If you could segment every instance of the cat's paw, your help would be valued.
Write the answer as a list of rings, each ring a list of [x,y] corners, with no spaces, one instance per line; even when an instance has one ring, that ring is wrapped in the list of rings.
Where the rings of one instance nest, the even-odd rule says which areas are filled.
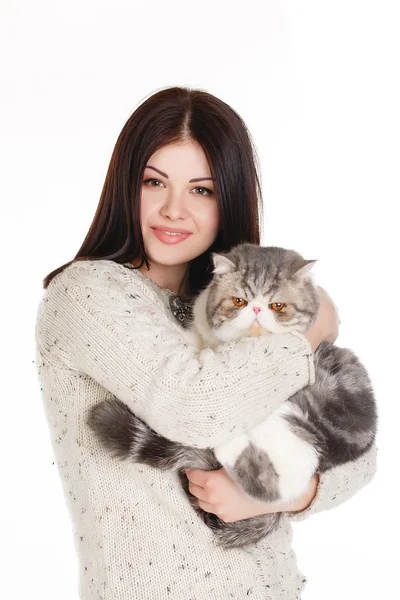
[[[235,481],[250,497],[265,502],[274,502],[280,500],[278,488],[278,477],[274,467],[268,456],[264,451],[250,443],[250,444],[242,453],[236,462],[231,476]]]
[[[230,441],[213,448],[215,456],[220,463],[225,467],[232,470],[236,462],[239,457],[249,444],[249,440],[247,435],[243,434]]]
[[[313,457],[304,457],[304,461],[291,461],[286,467],[281,465],[278,481],[278,487],[280,498],[285,502],[291,502],[297,499],[305,493],[309,487],[310,481],[316,470],[315,463]]]
[[[289,502],[299,497],[307,490],[310,480],[318,467],[319,460],[318,453],[314,447],[305,440],[292,432],[289,423],[283,416],[291,410],[290,405],[282,405],[271,417],[257,425],[249,433],[250,440],[257,447],[265,452],[272,464],[278,478],[277,487],[280,499]]]

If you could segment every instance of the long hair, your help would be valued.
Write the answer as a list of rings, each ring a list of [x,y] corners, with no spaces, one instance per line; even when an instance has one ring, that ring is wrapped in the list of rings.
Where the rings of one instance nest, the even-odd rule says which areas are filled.
[[[140,224],[140,203],[143,174],[148,160],[153,153],[166,144],[192,139],[200,144],[205,154],[215,181],[215,190],[219,216],[219,229],[217,237],[211,247],[190,262],[187,282],[193,295],[208,285],[212,275],[211,253],[228,251],[237,244],[246,242],[260,245],[262,214],[262,195],[257,154],[249,132],[241,117],[227,104],[205,91],[180,87],[169,87],[148,97],[131,115],[121,131],[114,148],[97,208],[88,232],[74,259],[51,272],[43,279],[43,287],[47,288],[52,279],[74,261],[106,259],[121,263],[140,260],[139,268],[145,263],[148,269],[150,264],[145,251]]]

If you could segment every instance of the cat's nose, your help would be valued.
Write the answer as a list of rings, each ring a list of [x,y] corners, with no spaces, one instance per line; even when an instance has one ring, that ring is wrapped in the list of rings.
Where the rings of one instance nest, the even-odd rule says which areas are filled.
[[[261,308],[257,307],[253,307],[253,311],[257,314],[261,311]]]

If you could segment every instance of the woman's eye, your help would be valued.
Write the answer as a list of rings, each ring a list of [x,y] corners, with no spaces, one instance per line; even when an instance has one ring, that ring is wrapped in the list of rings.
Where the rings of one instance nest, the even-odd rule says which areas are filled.
[[[153,178],[151,178],[144,180],[145,185],[146,184],[150,184],[151,187],[160,187],[160,185],[164,185],[161,181]],[[200,192],[195,194],[198,195],[204,195],[202,196],[209,195],[213,195],[213,191],[208,188],[204,187],[196,187],[195,190],[200,190]]]
[[[163,183],[158,180],[153,178],[150,178],[146,180],[145,179],[144,183],[153,182],[157,182],[158,184]],[[150,186],[153,187],[161,187],[158,185],[156,186]]]
[[[213,195],[213,191],[207,188],[203,187],[197,187],[193,189],[205,191],[206,193],[207,194],[201,193],[195,195]]]

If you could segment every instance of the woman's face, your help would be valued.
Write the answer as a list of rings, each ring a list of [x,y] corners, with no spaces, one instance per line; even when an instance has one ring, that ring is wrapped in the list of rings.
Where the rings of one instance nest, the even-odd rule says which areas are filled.
[[[212,245],[218,234],[219,224],[217,202],[210,170],[204,151],[199,144],[193,141],[186,141],[169,144],[159,149],[149,158],[144,172],[141,195],[141,228],[146,252],[150,262],[169,266],[185,264],[200,255]],[[183,229],[191,233],[187,236],[169,236],[161,232],[155,233],[154,227],[170,230]]]

